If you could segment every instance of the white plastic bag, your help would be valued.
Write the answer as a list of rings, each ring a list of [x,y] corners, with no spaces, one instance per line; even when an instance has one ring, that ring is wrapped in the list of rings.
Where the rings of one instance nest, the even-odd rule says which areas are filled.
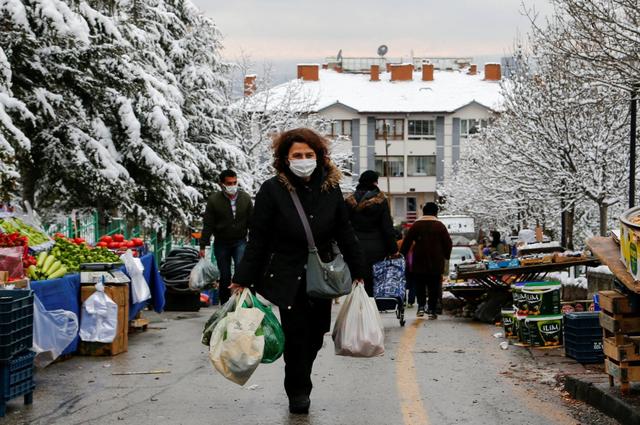
[[[105,293],[103,284],[99,282],[95,285],[96,291],[88,299],[83,302],[81,314],[80,338],[84,341],[93,342],[111,343],[115,338],[117,333],[118,311],[118,305]]]
[[[209,259],[201,258],[194,268],[191,270],[189,281],[189,287],[193,290],[199,290],[211,287],[214,287],[215,283],[219,278],[219,272],[217,268]]]
[[[374,300],[368,297],[363,285],[355,285],[352,291],[345,300],[340,310],[335,323],[332,335],[335,346],[335,353],[339,355],[357,357],[372,357],[384,354],[384,330],[381,319]]]
[[[37,367],[45,367],[54,361],[67,347],[75,338],[78,333],[79,324],[77,315],[70,311],[60,309],[47,311],[37,296],[34,296],[33,335],[33,351],[37,353],[34,362]]]
[[[210,341],[210,359],[216,370],[229,380],[240,385],[244,385],[261,362],[264,350],[264,337],[259,331],[265,314],[259,309],[254,307],[248,308],[242,306],[250,291],[245,288],[237,300],[235,310],[227,314],[214,329]]]
[[[131,250],[127,250],[124,254],[121,255],[121,259],[125,265],[126,270],[131,280],[131,293],[132,303],[135,304],[145,301],[151,298],[151,295],[149,287],[143,275],[144,267],[139,258],[134,258]]]

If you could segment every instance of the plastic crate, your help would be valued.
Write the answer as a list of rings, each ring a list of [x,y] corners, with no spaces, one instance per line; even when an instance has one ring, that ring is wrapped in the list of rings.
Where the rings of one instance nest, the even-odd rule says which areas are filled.
[[[600,337],[600,341],[602,338],[602,329],[600,325],[598,312],[575,312],[571,313],[564,314],[564,326],[565,332],[570,332],[574,335],[584,337]]]
[[[24,404],[31,404],[33,400],[33,393],[35,386],[33,380],[34,362],[35,353],[29,351],[15,357],[0,367],[0,417],[4,416],[6,412],[6,402],[20,396],[24,396]]]
[[[27,349],[31,348],[33,335],[33,293],[29,290],[0,290],[0,362],[5,362],[11,359],[13,355],[21,352]]]
[[[589,336],[574,334],[569,330],[565,330],[564,340],[565,348],[565,354],[581,363],[601,363],[604,361],[603,345],[603,339],[602,334],[595,336]]]

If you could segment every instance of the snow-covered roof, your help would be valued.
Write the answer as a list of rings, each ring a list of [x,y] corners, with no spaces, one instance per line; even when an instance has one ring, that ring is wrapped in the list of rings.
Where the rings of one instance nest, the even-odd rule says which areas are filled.
[[[390,81],[391,74],[386,72],[379,74],[380,81],[370,81],[370,74],[350,74],[320,69],[318,81],[293,80],[270,89],[254,94],[251,99],[244,99],[250,110],[261,111],[265,109],[274,110],[285,108],[301,112],[317,112],[336,104],[340,104],[361,113],[451,113],[474,102],[493,110],[499,110],[502,99],[499,81],[485,81],[483,73],[472,75],[457,71],[434,71],[434,81],[422,81],[422,72],[414,72],[412,81]]]

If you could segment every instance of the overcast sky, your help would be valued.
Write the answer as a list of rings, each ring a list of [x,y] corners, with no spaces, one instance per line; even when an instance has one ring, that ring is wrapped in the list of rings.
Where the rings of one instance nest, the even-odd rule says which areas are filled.
[[[225,56],[232,59],[243,50],[256,59],[320,59],[343,49],[345,56],[375,55],[378,44],[389,45],[389,57],[409,56],[412,49],[416,55],[440,56],[445,55],[474,56],[500,55],[510,50],[515,36],[528,31],[530,22],[522,14],[521,0],[269,0],[193,0],[208,16],[212,17],[224,35]],[[528,6],[534,6],[544,14],[551,10],[547,0],[524,0]]]

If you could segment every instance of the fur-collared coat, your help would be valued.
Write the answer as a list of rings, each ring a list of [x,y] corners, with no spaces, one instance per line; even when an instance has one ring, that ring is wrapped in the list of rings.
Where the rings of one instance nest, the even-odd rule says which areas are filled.
[[[358,190],[346,199],[351,222],[358,239],[364,252],[368,268],[365,277],[365,283],[368,291],[372,289],[372,266],[386,257],[395,254],[398,249],[388,202],[386,196],[378,188],[373,190],[369,191]]]
[[[290,195],[291,191],[296,190],[306,213],[319,253],[325,262],[332,258],[331,247],[332,241],[336,241],[350,269],[353,280],[362,279],[364,275],[364,258],[350,223],[347,209],[339,185],[342,175],[332,163],[325,167],[316,170],[307,184],[289,172],[280,174],[264,182],[256,197],[248,244],[244,256],[237,269],[233,281],[240,285],[253,288],[267,299],[282,308],[289,308],[293,305],[297,291],[305,281],[308,246],[303,226]]]

